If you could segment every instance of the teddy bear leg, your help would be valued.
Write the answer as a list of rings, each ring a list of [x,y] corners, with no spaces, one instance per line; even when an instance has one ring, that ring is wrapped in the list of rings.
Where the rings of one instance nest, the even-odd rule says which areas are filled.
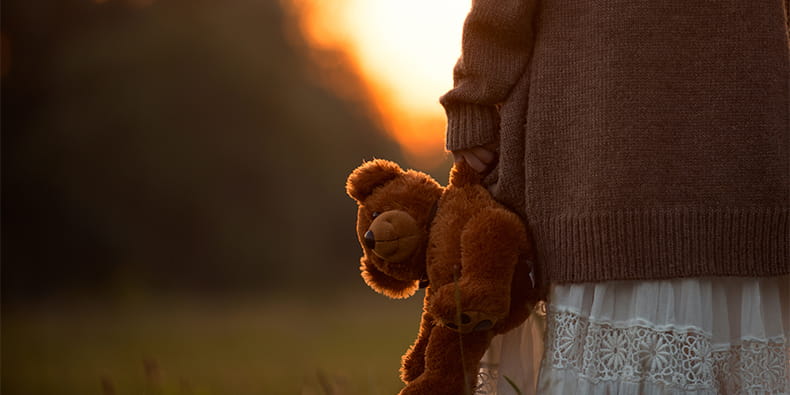
[[[407,384],[421,375],[425,369],[425,353],[432,330],[435,324],[429,313],[423,313],[421,321],[419,334],[415,342],[402,357],[401,374],[401,380]]]
[[[475,332],[468,334],[460,334],[444,327],[433,327],[426,351],[425,368],[424,373],[404,387],[398,395],[460,395],[473,394],[476,386],[479,367],[479,362],[486,350],[493,334],[489,331]]]

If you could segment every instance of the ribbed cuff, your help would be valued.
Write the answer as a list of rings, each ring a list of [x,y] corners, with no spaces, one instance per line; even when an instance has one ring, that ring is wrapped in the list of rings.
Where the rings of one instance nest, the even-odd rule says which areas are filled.
[[[683,277],[724,276],[770,276],[790,273],[790,225],[787,208],[713,209],[678,208],[674,209],[635,211],[621,211],[558,216],[550,218],[530,218],[530,227],[535,240],[541,277],[545,282],[592,282],[616,280],[650,280]]]
[[[453,104],[445,104],[445,108],[447,116],[446,147],[450,151],[474,147],[484,145],[496,141],[499,127],[499,115],[495,106],[461,103],[455,103]]]

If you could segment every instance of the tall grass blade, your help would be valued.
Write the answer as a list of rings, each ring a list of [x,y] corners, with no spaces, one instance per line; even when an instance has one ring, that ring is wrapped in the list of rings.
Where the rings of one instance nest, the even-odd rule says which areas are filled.
[[[459,268],[456,266],[453,272],[455,289],[454,293],[456,305],[456,311],[455,318],[456,324],[460,329],[462,320],[461,317],[462,312],[461,297],[461,292],[459,284]],[[463,374],[464,382],[464,395],[472,395],[470,381],[467,372],[467,368],[464,356],[463,335],[459,330],[458,334],[459,338],[460,355]]]
[[[513,381],[507,376],[505,376],[503,375],[504,378],[511,387],[515,390],[518,395],[522,395],[522,393],[521,391]]]

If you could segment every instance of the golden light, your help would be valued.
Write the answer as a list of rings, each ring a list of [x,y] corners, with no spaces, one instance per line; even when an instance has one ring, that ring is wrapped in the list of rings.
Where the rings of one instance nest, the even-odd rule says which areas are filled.
[[[444,0],[285,0],[298,16],[301,32],[312,47],[324,51],[341,51],[350,58],[354,70],[362,78],[371,113],[404,149],[404,153],[416,164],[429,167],[437,164],[444,156],[443,146],[445,122],[444,112],[437,99],[452,86],[452,69],[460,53],[461,32],[463,21],[470,7],[470,1]],[[329,81],[329,85],[338,90],[349,89],[336,82]]]

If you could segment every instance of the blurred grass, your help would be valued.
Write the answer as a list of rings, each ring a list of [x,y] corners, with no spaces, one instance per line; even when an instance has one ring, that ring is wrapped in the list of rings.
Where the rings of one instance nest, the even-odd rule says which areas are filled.
[[[65,300],[9,308],[4,306],[2,328],[2,394],[239,394],[395,394],[401,386],[398,376],[400,357],[416,336],[421,308],[421,295],[406,301],[391,301],[369,291],[351,296],[240,298],[213,300],[178,297],[136,298],[132,301],[114,302],[103,300]]]

